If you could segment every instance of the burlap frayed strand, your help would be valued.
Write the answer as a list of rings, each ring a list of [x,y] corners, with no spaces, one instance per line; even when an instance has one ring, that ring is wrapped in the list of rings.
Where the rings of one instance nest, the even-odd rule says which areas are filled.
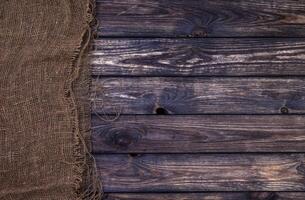
[[[91,112],[89,91],[91,86],[90,71],[88,64],[88,51],[90,47],[90,41],[94,38],[95,22],[94,16],[95,4],[93,0],[78,1],[70,0],[10,0],[12,1],[1,1],[0,14],[0,101],[0,200],[45,200],[49,199],[64,200],[102,200],[102,190],[94,159],[91,154],[90,133],[90,122]]]
[[[73,124],[73,128],[76,138],[76,142],[74,148],[75,158],[77,159],[75,173],[78,174],[75,178],[74,187],[79,199],[94,200],[102,200],[102,195],[101,182],[98,177],[95,160],[91,154],[90,140],[90,136],[83,134],[87,131],[82,129],[79,118],[88,118],[88,114],[79,112],[78,107],[83,107],[89,99],[89,92],[91,84],[90,73],[88,64],[88,51],[90,47],[90,42],[95,38],[97,23],[95,16],[95,0],[89,0],[87,10],[86,23],[83,25],[87,28],[82,32],[82,39],[76,49],[72,58],[71,67],[71,77],[67,79],[66,86],[65,95],[71,109],[71,115],[74,116]],[[83,99],[84,96],[80,96],[78,103],[77,98],[74,93],[74,87],[85,91],[87,99]],[[86,84],[85,88],[79,83],[76,81],[82,81]],[[83,125],[90,129],[90,125],[88,121]],[[85,138],[89,136],[89,140]],[[80,80],[77,79],[81,76]],[[81,69],[85,67],[87,69]]]

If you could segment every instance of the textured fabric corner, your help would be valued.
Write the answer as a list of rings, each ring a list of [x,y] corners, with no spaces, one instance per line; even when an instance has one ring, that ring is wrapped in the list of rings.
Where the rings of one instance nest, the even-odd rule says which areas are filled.
[[[44,200],[101,199],[101,188],[97,177],[93,158],[90,154],[90,102],[89,98],[90,76],[87,60],[87,54],[92,31],[91,27],[93,19],[94,3],[90,0],[0,0],[0,123],[0,200]]]

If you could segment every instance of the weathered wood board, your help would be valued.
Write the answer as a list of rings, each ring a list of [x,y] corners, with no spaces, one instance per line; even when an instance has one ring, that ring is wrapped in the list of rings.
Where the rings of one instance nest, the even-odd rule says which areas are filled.
[[[240,115],[208,115],[204,116],[200,115],[176,116],[147,115],[143,116],[121,116],[118,120],[111,122],[104,121],[95,116],[93,118],[92,125],[93,133],[92,137],[93,147],[93,152],[97,154],[104,153],[196,153],[221,152],[305,152],[305,116],[274,116],[250,115],[246,116]]]
[[[192,37],[305,37],[305,2],[302,0],[297,1],[293,0],[200,0],[97,0],[97,16],[100,21],[100,25],[99,32],[101,36],[141,37],[183,37],[187,36]]]
[[[161,154],[125,155],[103,154],[95,157],[105,192],[187,192],[210,191],[305,191],[305,154]]]
[[[93,151],[106,195],[105,200],[305,200],[305,194],[305,17],[305,0],[118,0],[97,0],[97,18],[100,22],[98,29],[99,38],[94,43],[91,53],[92,76],[93,80],[92,89],[92,133]]]
[[[155,114],[158,108],[165,109],[168,114],[277,114],[284,113],[305,114],[305,78],[199,78],[187,77],[183,78],[173,77],[166,77],[162,78],[158,77],[152,78],[148,77],[142,78],[107,78],[94,80],[93,85],[93,89],[100,95],[95,98],[97,107],[93,109],[97,112],[105,112],[111,114],[118,112],[122,114]],[[102,99],[102,103],[98,104],[100,98]]]
[[[167,39],[163,38],[151,39],[116,39],[108,39],[98,40],[94,42],[95,50],[91,52],[92,74],[96,76],[190,76],[290,76],[294,76],[305,75],[305,41],[300,39],[292,38],[283,39],[283,38],[227,38],[183,39]]]

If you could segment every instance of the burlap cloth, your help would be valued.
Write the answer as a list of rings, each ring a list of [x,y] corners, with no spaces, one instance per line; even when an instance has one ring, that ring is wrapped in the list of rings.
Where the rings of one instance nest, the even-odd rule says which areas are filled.
[[[0,0],[0,200],[7,200],[43,200],[47,199],[62,200],[87,199],[101,199],[100,185],[96,176],[90,152],[89,138],[90,134],[90,104],[88,94],[90,82],[87,63],[87,52],[91,34],[90,24],[93,19],[92,15],[93,3],[88,0]]]

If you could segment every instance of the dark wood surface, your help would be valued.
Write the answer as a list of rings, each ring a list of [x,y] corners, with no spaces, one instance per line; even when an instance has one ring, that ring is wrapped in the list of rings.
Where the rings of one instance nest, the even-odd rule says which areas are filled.
[[[119,120],[111,122],[102,121],[97,116],[93,117],[92,125],[93,129],[92,142],[93,140],[93,152],[98,154],[103,153],[190,153],[223,152],[305,152],[305,139],[304,135],[305,125],[305,116],[261,116],[251,115],[247,116],[235,115],[223,115],[203,116],[199,115],[177,116],[171,116],[152,115],[148,116],[121,116]]]
[[[225,0],[97,0],[97,16],[100,21],[100,25],[99,32],[101,36],[141,37],[145,36],[154,37],[183,37],[187,36],[192,37],[259,37],[305,37],[305,2],[302,0],[232,0],[229,1]]]
[[[153,78],[112,78],[96,79],[93,83],[94,90],[99,94],[103,94],[103,96],[97,97],[97,105],[96,112],[114,113],[118,111],[122,114],[155,114],[157,108],[164,108],[168,114],[281,114],[287,107],[287,112],[300,114],[305,112],[305,78],[199,78],[187,77],[183,78],[173,77],[155,77]],[[102,104],[98,104],[98,97],[103,99]]]
[[[213,39],[209,38],[203,39],[146,39],[108,39],[98,40],[94,43],[95,49],[91,54],[93,75],[112,76],[257,76],[261,75],[266,76],[270,76],[305,75],[305,40],[289,38],[290,39],[266,38],[262,39],[244,38],[239,39],[235,38],[225,38]]]
[[[228,192],[217,193],[213,193],[183,193],[169,194],[163,193],[143,194],[117,193],[113,193],[107,194],[105,200],[305,200],[305,193],[301,192],[236,192],[232,193]]]
[[[97,0],[98,37],[90,53],[93,79],[91,100],[95,102],[92,109],[93,151],[104,190],[106,200],[305,200],[305,194],[305,51],[305,0],[104,0]]]
[[[305,191],[305,154],[169,154],[119,155],[107,154],[97,156],[96,160],[99,172],[103,178],[103,185],[105,192],[186,192],[209,191]]]

